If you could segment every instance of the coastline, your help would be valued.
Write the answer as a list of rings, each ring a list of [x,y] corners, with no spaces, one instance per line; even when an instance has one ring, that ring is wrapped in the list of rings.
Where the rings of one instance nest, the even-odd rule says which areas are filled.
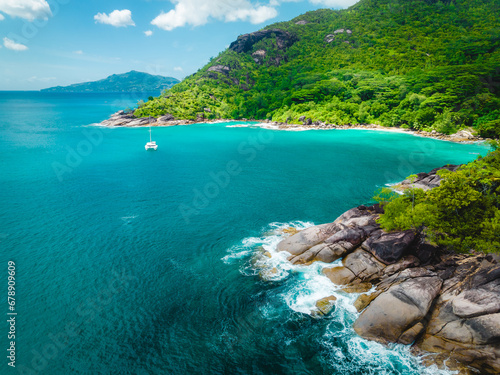
[[[482,374],[498,374],[500,370],[500,353],[497,340],[500,329],[500,290],[497,286],[500,281],[500,255],[475,252],[467,254],[455,253],[432,243],[426,238],[425,231],[410,230],[387,232],[376,221],[384,211],[383,207],[377,204],[369,207],[363,205],[349,209],[332,222],[297,230],[289,229],[290,235],[277,244],[276,253],[283,253],[290,264],[310,267],[317,262],[325,265],[321,271],[342,293],[354,295],[353,306],[359,314],[351,326],[360,337],[386,345],[397,344],[408,346],[413,353],[425,359],[424,364],[442,366],[465,375],[470,375],[478,371]],[[444,169],[454,172],[459,165],[447,165],[419,175],[415,181],[404,180],[400,185],[428,190],[440,186],[441,178],[437,171]],[[316,309],[312,312],[316,317],[327,316],[335,307],[337,298],[332,295],[316,301]]]
[[[429,138],[457,143],[464,143],[468,144],[485,142],[487,139],[477,136],[466,130],[462,130],[454,134],[448,135],[434,131],[430,132],[418,130],[413,130],[396,127],[387,127],[375,124],[336,125],[323,123],[318,121],[308,124],[292,124],[276,122],[268,120],[228,119],[206,120],[207,119],[187,120],[178,120],[169,115],[162,116],[158,118],[150,117],[136,118],[131,114],[119,111],[111,115],[109,119],[92,125],[106,127],[122,127],[133,128],[149,126],[156,127],[161,127],[182,126],[200,124],[214,124],[232,122],[240,122],[244,124],[240,125],[231,125],[227,127],[258,127],[272,130],[295,131],[326,130],[369,130],[409,134],[420,137]],[[248,121],[252,123],[247,125]]]

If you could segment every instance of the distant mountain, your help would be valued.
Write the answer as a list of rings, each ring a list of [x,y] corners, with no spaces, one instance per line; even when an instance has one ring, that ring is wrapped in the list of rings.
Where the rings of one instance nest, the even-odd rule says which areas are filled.
[[[104,79],[96,81],[74,84],[67,86],[58,86],[40,90],[43,92],[143,92],[160,91],[171,88],[174,85],[180,81],[172,77],[166,77],[157,75],[153,75],[133,70],[129,72],[121,74],[114,74]]]

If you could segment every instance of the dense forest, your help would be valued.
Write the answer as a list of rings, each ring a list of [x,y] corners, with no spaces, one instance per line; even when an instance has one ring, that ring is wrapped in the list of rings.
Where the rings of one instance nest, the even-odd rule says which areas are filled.
[[[378,221],[386,231],[412,229],[416,231],[425,231],[426,237],[436,244],[460,252],[467,252],[474,250],[500,253],[500,150],[497,149],[485,157],[460,167],[457,171],[451,172],[444,169],[439,172],[443,179],[440,186],[428,191],[412,188],[405,191],[400,197],[384,188],[376,198],[384,205],[385,212]]]
[[[350,8],[338,11],[326,9],[306,13],[288,22],[273,24],[255,33],[243,35],[199,71],[163,93],[160,97],[141,103],[135,113],[137,117],[171,114],[177,119],[224,118],[270,119],[281,122],[299,123],[301,117],[333,124],[360,124],[369,123],[423,130],[434,130],[449,134],[463,128],[474,128],[482,137],[499,137],[500,131],[500,2],[496,0],[362,0]]]

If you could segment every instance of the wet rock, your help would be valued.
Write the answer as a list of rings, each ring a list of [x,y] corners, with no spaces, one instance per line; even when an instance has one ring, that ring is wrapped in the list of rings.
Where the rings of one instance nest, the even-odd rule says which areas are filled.
[[[358,297],[354,303],[354,307],[356,308],[359,313],[363,310],[376,298],[377,294],[371,293],[373,294],[363,294]]]
[[[334,307],[334,303],[337,299],[335,296],[331,295],[332,296],[325,297],[317,301],[315,305],[316,307],[322,315],[327,315],[332,311]]]
[[[334,284],[339,285],[347,285],[351,283],[356,277],[354,273],[347,268],[342,266],[343,267],[339,267],[327,268],[323,269],[323,274],[329,278]]]
[[[362,283],[349,285],[346,287],[341,289],[342,292],[349,293],[365,293],[371,290],[372,289],[372,285],[373,284],[364,282]]]

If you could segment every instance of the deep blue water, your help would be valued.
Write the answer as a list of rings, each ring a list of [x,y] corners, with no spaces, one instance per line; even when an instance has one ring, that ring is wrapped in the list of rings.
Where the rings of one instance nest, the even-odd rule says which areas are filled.
[[[353,206],[369,202],[376,189],[412,174],[450,163],[464,163],[487,151],[486,146],[454,144],[402,134],[361,130],[289,132],[252,128],[229,128],[221,124],[153,128],[153,137],[159,145],[157,152],[145,152],[144,145],[149,139],[147,128],[106,129],[90,125],[149,96],[118,94],[53,94],[30,92],[0,92],[0,267],[2,272],[0,313],[7,313],[7,261],[16,262],[16,369],[9,368],[5,357],[0,364],[0,373],[51,374],[405,374],[436,373],[437,369],[423,369],[404,346],[385,347],[361,339],[350,329],[356,315],[352,305],[356,296],[342,294],[320,274],[322,263],[309,267],[290,266],[274,249],[283,234],[281,230],[290,225],[302,227],[331,221]],[[316,319],[309,314],[316,300],[333,293],[339,298],[335,311],[328,318]],[[8,349],[7,322],[0,340],[2,350]],[[272,253],[272,259],[261,255],[264,249]]]

